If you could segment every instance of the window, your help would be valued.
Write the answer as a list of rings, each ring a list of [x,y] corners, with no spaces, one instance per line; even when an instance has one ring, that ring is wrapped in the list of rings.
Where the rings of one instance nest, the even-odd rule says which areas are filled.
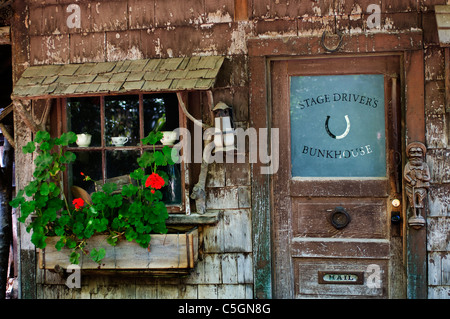
[[[141,139],[147,136],[157,125],[165,115],[166,122],[162,130],[170,131],[184,125],[183,112],[179,112],[178,101],[175,93],[164,94],[115,95],[109,96],[73,97],[60,100],[63,130],[76,132],[76,134],[87,133],[91,135],[91,143],[87,146],[70,145],[69,150],[75,153],[77,157],[74,163],[67,169],[66,176],[67,189],[74,185],[82,188],[91,193],[96,190],[94,183],[84,181],[80,171],[89,176],[100,184],[107,182],[115,182],[120,185],[121,181],[129,183],[129,173],[138,168],[137,159],[144,151],[153,151],[153,147],[141,144]],[[184,208],[183,192],[184,188],[184,169],[182,164],[174,164],[176,165],[164,167],[170,178],[169,185],[163,189],[163,199],[168,207],[169,212],[182,212]],[[122,141],[113,143],[113,137],[123,137]],[[162,148],[164,145],[156,145],[156,149]]]

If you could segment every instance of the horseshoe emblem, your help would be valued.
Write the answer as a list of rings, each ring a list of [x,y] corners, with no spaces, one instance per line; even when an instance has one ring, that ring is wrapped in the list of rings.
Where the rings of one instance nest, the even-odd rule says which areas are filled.
[[[330,132],[328,124],[330,117],[328,114],[326,121],[325,122],[325,129],[329,136],[335,139],[341,139],[347,136],[350,130],[350,121],[348,115],[345,115],[345,118],[347,126],[346,129],[343,134],[337,136]]]

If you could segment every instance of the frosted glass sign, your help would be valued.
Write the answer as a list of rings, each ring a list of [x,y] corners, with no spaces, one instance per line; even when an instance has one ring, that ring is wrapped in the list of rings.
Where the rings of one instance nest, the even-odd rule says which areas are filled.
[[[363,75],[303,76],[291,76],[290,81],[290,107],[292,176],[307,177],[386,177],[385,125],[384,82],[384,75],[372,74]]]

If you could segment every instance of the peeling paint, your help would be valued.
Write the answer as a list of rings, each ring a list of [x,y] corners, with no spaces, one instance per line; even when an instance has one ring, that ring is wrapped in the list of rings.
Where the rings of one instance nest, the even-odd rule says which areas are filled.
[[[314,3],[310,4],[312,5],[312,8],[315,15],[320,16],[322,15],[321,8],[317,6],[314,6]]]
[[[231,34],[231,44],[228,50],[227,54],[231,55],[238,54],[246,54],[247,52],[247,35],[248,37],[246,30],[249,22],[243,21],[242,22],[238,22],[237,30],[233,30]]]
[[[383,29],[387,30],[392,29],[394,28],[394,24],[393,20],[388,17],[386,17],[385,22],[384,26],[383,24]]]
[[[66,55],[65,52],[67,52],[68,48],[62,48],[57,45],[57,41],[60,41],[62,36],[48,36],[43,38],[43,43],[42,47],[44,51],[43,53],[45,58],[42,60],[35,59],[33,62],[35,64],[62,64],[66,62],[65,59]]]
[[[155,48],[155,52],[157,56],[161,57],[162,53],[162,50],[161,41],[159,37],[157,40],[156,38]]]
[[[231,22],[234,20],[233,19],[228,12],[224,12],[220,9],[215,12],[209,12],[206,18],[206,22],[209,23],[224,23]]]
[[[138,47],[134,46],[130,47],[126,50],[122,50],[121,48],[118,48],[113,45],[109,43],[107,43],[107,60],[109,61],[130,60],[142,59],[144,58],[144,54],[142,52]]]

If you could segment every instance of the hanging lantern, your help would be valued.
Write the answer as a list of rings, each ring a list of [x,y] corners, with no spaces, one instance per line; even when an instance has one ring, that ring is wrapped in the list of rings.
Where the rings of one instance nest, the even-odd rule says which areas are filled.
[[[232,108],[223,102],[219,102],[213,109],[215,116],[215,131],[214,136],[215,152],[225,152],[235,150],[234,141],[235,143],[234,134],[234,125],[232,121]]]

